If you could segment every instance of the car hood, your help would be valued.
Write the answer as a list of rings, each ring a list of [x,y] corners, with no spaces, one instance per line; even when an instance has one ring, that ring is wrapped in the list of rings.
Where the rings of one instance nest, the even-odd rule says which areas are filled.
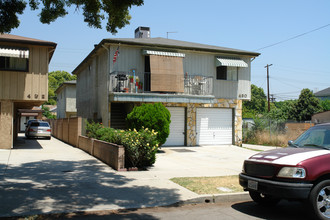
[[[329,154],[330,154],[330,150],[319,149],[313,148],[294,148],[289,147],[285,148],[281,148],[273,150],[265,151],[254,155],[247,159],[247,161],[252,161],[259,162],[276,164],[283,165],[296,165],[301,162],[308,159]]]

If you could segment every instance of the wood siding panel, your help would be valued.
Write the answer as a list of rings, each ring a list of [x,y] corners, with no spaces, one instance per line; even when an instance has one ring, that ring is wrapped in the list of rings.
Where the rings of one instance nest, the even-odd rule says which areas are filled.
[[[184,73],[188,73],[188,75],[202,75],[212,77],[214,77],[216,72],[215,65],[215,56],[213,55],[205,54],[189,53],[185,53],[185,57],[183,61],[184,71]]]
[[[37,46],[29,46],[30,53],[29,62],[29,72],[11,71],[0,71],[0,99],[8,99],[18,101],[38,101],[43,102],[48,100],[48,59],[49,61],[48,49],[47,47]]]
[[[10,78],[11,74],[5,73],[4,77],[3,88],[3,99],[10,99],[9,95],[10,93],[10,86],[11,80]]]
[[[112,63],[113,57],[114,54],[117,49],[117,46],[111,46],[110,50],[111,58],[111,72],[116,71],[130,71],[134,69],[138,72],[144,72],[144,57],[142,54],[142,48],[130,47],[119,47],[119,53],[120,53],[115,64]]]
[[[242,59],[250,66],[246,68],[239,68],[238,75],[238,98],[245,100],[250,100],[251,96],[251,63],[249,58],[244,58],[246,59]]]
[[[13,98],[17,97],[18,90],[18,86],[9,86],[9,99],[15,99]],[[18,81],[17,72],[12,72],[10,77],[10,81],[9,85],[16,85],[14,84],[18,83]]]
[[[214,95],[217,98],[225,98],[234,99],[238,98],[238,94],[246,94],[248,100],[251,97],[250,86],[251,85],[250,78],[251,73],[250,72],[250,58],[242,58],[249,66],[248,68],[239,68],[238,81],[234,81],[216,80],[216,65],[215,58],[220,54],[207,54],[186,52],[185,55],[186,55],[183,62],[184,70],[185,73],[188,73],[188,75],[202,75],[206,76],[213,77],[213,81]]]
[[[18,93],[16,98],[20,100],[23,100],[27,98],[25,95],[25,91],[26,87],[25,86],[25,82],[27,74],[22,72],[18,74],[18,85],[17,83],[18,87]]]

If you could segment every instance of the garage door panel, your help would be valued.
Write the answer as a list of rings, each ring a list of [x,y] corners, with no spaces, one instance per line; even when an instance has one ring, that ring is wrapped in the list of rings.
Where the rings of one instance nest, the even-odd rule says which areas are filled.
[[[198,108],[196,117],[197,119],[196,130],[197,128],[197,145],[207,145],[228,144],[232,144],[232,109],[216,108]]]
[[[182,107],[168,107],[167,109],[170,111],[171,115],[170,133],[164,145],[165,146],[182,146],[184,145],[185,133],[184,135],[185,128],[184,123],[185,125],[185,109]]]

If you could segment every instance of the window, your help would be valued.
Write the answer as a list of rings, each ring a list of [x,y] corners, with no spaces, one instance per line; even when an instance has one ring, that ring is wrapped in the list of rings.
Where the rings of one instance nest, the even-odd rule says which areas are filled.
[[[22,58],[6,57],[2,57],[1,55],[0,60],[0,70],[4,70],[21,71],[28,71],[28,59],[26,58]]]
[[[220,66],[217,67],[216,78],[218,80],[222,80],[237,81],[238,79],[238,67]]]
[[[15,71],[28,71],[29,57],[29,49],[15,48],[0,47],[0,70]]]

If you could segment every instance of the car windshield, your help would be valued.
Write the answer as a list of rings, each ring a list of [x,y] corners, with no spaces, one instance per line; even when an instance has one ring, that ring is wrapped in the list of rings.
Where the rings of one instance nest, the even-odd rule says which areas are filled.
[[[298,147],[310,147],[315,148],[330,149],[330,126],[316,126],[311,128],[304,133],[293,142],[293,146]]]

